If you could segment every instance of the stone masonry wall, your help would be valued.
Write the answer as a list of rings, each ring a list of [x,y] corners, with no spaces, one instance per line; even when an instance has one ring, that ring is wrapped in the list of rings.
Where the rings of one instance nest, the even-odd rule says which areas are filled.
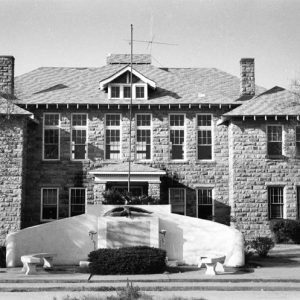
[[[10,116],[9,120],[6,116],[0,116],[0,212],[1,210],[0,219],[0,246],[4,245],[7,233],[19,230],[22,226],[21,221],[22,200],[24,195],[23,186],[24,165],[23,164],[25,155],[23,145],[26,138],[26,134],[24,130],[25,120],[19,117]]]
[[[284,186],[284,218],[296,219],[296,195],[297,188],[300,184],[300,160],[295,154],[295,126],[300,124],[293,120],[285,121],[275,121],[272,123],[260,120],[254,121],[247,120],[245,121],[234,121],[229,127],[230,146],[232,145],[229,161],[231,172],[230,188],[233,206],[232,211],[232,216],[236,221],[237,228],[244,232],[247,238],[251,238],[258,236],[270,235],[268,212],[268,199],[267,190],[268,186]],[[284,144],[283,142],[284,153],[283,157],[278,159],[270,159],[267,155],[267,141],[266,130],[267,124],[282,124],[284,129],[283,136]]]
[[[0,56],[0,95],[1,93],[5,94],[12,95],[14,94],[14,57],[12,56]]]
[[[94,184],[92,176],[87,173],[90,170],[111,162],[104,159],[105,140],[104,119],[106,113],[122,113],[122,162],[128,159],[128,144],[129,133],[128,110],[99,110],[95,109],[83,110],[47,110],[31,110],[40,121],[39,125],[30,125],[28,139],[28,160],[25,209],[26,213],[26,227],[40,223],[41,187],[59,187],[59,203],[67,203],[69,199],[69,188],[75,186],[87,187],[87,202],[91,204],[99,201],[99,197],[93,193],[99,189]],[[217,119],[227,111],[218,108],[212,109],[207,108],[194,111],[190,109],[173,111],[165,110],[158,110],[152,111],[153,144],[153,161],[145,163],[152,167],[167,171],[168,177],[162,178],[161,189],[161,203],[168,203],[168,187],[185,187],[187,191],[187,215],[196,216],[196,189],[200,187],[210,187],[214,188],[215,210],[215,215],[224,218],[224,211],[228,212],[228,135],[227,125],[216,126]],[[42,120],[43,112],[61,112],[61,160],[56,162],[42,161]],[[78,162],[70,160],[70,127],[71,113],[88,113],[88,160]],[[203,162],[196,160],[196,113],[213,113],[214,153],[214,160]],[[168,127],[169,113],[186,113],[186,160],[182,162],[171,162],[169,155],[169,131]],[[133,119],[132,134],[132,158],[134,157],[135,123]],[[138,113],[151,113],[151,110],[133,110],[133,117]]]

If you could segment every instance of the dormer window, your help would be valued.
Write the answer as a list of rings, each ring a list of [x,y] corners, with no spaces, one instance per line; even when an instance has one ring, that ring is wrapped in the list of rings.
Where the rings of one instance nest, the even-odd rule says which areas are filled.
[[[144,99],[145,97],[145,87],[143,86],[136,86],[135,88],[135,92],[136,98],[140,98]]]
[[[111,86],[111,98],[120,98],[120,86]]]
[[[131,90],[130,86],[123,86],[123,92],[124,98],[130,98],[131,96],[130,88]]]
[[[108,85],[108,89],[109,99],[128,99],[131,97],[130,90],[131,89],[129,84],[121,84],[123,83],[118,84],[114,83],[115,84],[110,84]],[[139,83],[138,84],[134,84],[132,85],[133,89],[133,96],[132,94],[133,99],[147,99],[148,97],[148,88],[147,84]]]

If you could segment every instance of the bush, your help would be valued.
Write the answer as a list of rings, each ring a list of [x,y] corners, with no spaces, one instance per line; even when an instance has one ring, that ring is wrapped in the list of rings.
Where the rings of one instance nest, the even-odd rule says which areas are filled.
[[[300,244],[300,222],[296,220],[285,219],[282,219],[278,220],[272,220],[270,224],[270,228],[274,235],[275,241],[277,243],[288,243],[292,242],[296,244]]]
[[[5,268],[6,266],[6,248],[4,246],[0,246],[0,266],[1,268]]]
[[[267,237],[258,237],[256,238],[250,242],[250,244],[251,246],[260,257],[266,257],[268,254],[269,250],[273,248],[275,244],[274,245],[274,241],[271,238]]]
[[[102,193],[104,199],[103,204],[119,205],[130,204],[132,205],[137,204],[141,205],[154,204],[158,204],[158,199],[145,195],[138,196],[134,196],[127,192],[128,191],[123,191],[121,192],[117,190],[113,189],[109,189]]]
[[[135,247],[128,247],[116,249],[100,249],[93,251],[89,254],[89,259],[90,263],[89,268],[91,274],[99,274],[103,275],[110,274],[146,274],[161,273],[165,271],[166,263],[165,264],[166,256],[166,251],[161,249],[143,246],[139,246]]]

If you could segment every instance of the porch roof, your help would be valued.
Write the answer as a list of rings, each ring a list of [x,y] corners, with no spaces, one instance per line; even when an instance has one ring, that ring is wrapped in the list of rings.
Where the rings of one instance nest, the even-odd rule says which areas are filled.
[[[92,174],[116,174],[114,175],[123,174],[128,174],[129,166],[129,162],[125,162],[123,163],[110,164],[103,166],[103,167],[92,170],[88,173]],[[167,173],[163,170],[159,169],[147,166],[147,165],[131,163],[131,174],[152,175],[164,175]]]

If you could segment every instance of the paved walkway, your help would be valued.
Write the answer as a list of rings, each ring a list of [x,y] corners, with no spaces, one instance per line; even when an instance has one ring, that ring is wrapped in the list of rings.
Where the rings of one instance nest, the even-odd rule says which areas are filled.
[[[251,262],[257,268],[243,269],[226,269],[226,273],[215,276],[205,276],[205,270],[189,267],[177,269],[182,272],[147,275],[129,275],[107,276],[94,275],[89,283],[87,281],[89,274],[78,273],[76,267],[57,267],[54,271],[48,272],[42,271],[37,275],[26,276],[21,272],[21,268],[0,269],[0,299],[52,299],[56,295],[78,294],[100,292],[103,296],[116,293],[115,291],[125,287],[127,279],[147,293],[154,295],[156,299],[176,294],[190,298],[203,297],[207,299],[236,299],[246,299],[247,295],[253,299],[280,299],[276,296],[281,294],[281,299],[300,299],[300,245],[277,245],[270,253],[269,257],[262,259],[257,258]],[[241,294],[242,292],[244,298],[239,298]]]

